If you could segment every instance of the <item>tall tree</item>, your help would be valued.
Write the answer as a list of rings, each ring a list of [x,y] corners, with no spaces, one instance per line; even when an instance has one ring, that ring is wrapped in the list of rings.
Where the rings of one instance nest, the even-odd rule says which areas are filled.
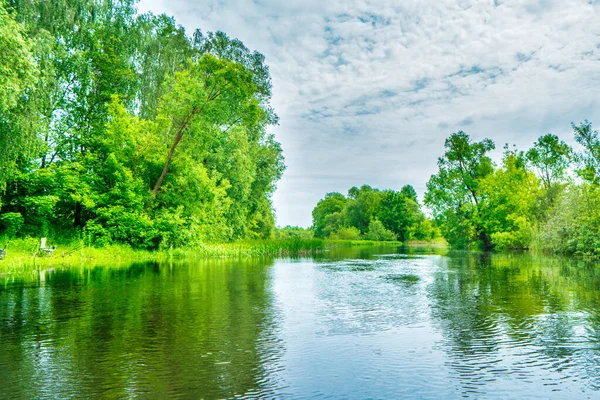
[[[480,208],[482,204],[482,180],[492,173],[494,168],[488,153],[496,147],[491,139],[485,139],[480,142],[472,142],[470,136],[461,131],[451,135],[445,142],[446,153],[438,161],[439,172],[432,176],[427,184],[427,192],[425,196],[425,202],[432,210],[437,219],[441,221],[445,229],[445,234],[450,243],[461,246],[467,246],[471,241],[478,240],[484,248],[488,249],[492,247],[491,239],[484,229],[480,217]]]
[[[32,45],[25,36],[23,27],[12,18],[4,7],[3,2],[0,1],[0,146],[0,188],[4,187],[6,181],[14,171],[17,159],[30,153],[35,137],[35,133],[32,129],[33,122],[37,119],[37,115],[30,113],[31,102],[28,97],[37,78],[37,70],[31,51]]]
[[[518,249],[529,248],[532,240],[534,223],[536,223],[536,215],[535,211],[537,202],[540,195],[540,186],[539,181],[533,172],[529,169],[526,158],[523,152],[514,149],[510,149],[506,146],[501,167],[485,178],[481,183],[481,190],[484,200],[480,205],[480,214],[481,224],[486,233],[491,238],[494,249],[505,249],[509,248]]]
[[[579,168],[577,172],[584,180],[595,185],[600,185],[600,140],[598,132],[592,128],[592,123],[587,120],[578,125],[572,124],[575,135],[576,142],[583,146],[584,150],[575,156],[579,164]]]
[[[336,225],[334,230],[339,228],[338,224],[341,223],[341,212],[345,209],[347,201],[346,197],[343,194],[336,192],[327,193],[325,197],[318,202],[312,212],[313,224],[313,228],[315,232],[315,237],[320,238],[326,238],[331,232],[331,228],[328,232],[327,226],[332,224]],[[337,215],[335,221],[331,219],[333,215]],[[329,222],[327,219],[329,216]]]
[[[559,193],[566,175],[567,170],[570,164],[572,154],[572,150],[570,146],[555,135],[551,134],[546,134],[538,139],[530,150],[526,154],[528,160],[535,169],[543,184],[546,195],[546,201],[550,207],[554,203]]]
[[[256,95],[258,89],[253,81],[251,72],[241,65],[234,62],[206,54],[189,69],[176,74],[171,90],[163,99],[160,113],[171,118],[172,122],[170,130],[173,138],[162,170],[152,189],[153,197],[156,196],[168,172],[169,166],[177,148],[184,136],[194,136],[198,139],[205,135],[209,135],[212,129],[223,129],[228,130],[235,125],[250,126],[257,124],[265,124],[265,114],[261,108],[261,104]]]

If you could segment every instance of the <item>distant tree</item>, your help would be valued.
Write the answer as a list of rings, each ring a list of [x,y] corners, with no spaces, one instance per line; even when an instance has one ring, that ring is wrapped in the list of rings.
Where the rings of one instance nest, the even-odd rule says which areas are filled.
[[[278,228],[276,231],[276,238],[284,240],[291,239],[312,239],[314,236],[314,231],[309,228],[305,228],[294,226],[289,226],[289,225],[282,228]]]
[[[378,189],[374,189],[368,185],[364,185],[359,188],[354,187],[349,190],[349,196],[350,200],[347,205],[346,213],[348,225],[356,227],[363,234],[367,232],[371,220],[375,219],[380,209],[381,193]]]
[[[324,198],[320,200],[312,211],[313,223],[313,229],[317,238],[326,238],[332,231],[327,232],[325,228],[333,222],[331,221],[326,221],[327,217],[333,214],[342,212],[345,208],[347,200],[345,196],[337,192],[330,193],[327,193]],[[336,226],[333,230],[337,230],[340,227]]]
[[[386,229],[382,223],[378,220],[372,220],[369,225],[368,231],[365,236],[365,239],[369,240],[378,241],[393,241],[397,240],[397,236],[391,231]]]
[[[416,193],[412,187],[407,185],[399,192],[391,190],[387,190],[383,192],[379,212],[377,216],[385,228],[396,234],[399,240],[404,242],[412,239],[411,235],[416,231],[416,226],[425,218],[416,199]]]

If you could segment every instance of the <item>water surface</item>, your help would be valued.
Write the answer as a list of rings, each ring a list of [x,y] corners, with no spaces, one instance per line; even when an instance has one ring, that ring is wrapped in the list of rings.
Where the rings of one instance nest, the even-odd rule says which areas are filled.
[[[0,278],[0,398],[18,399],[91,398],[358,398],[474,398],[573,399],[600,398],[600,269],[594,263],[522,254],[500,255],[422,251],[370,247],[339,250],[313,258],[242,261],[187,261],[159,264],[138,264],[123,268],[98,267],[62,271],[58,269],[22,275],[6,274]]]

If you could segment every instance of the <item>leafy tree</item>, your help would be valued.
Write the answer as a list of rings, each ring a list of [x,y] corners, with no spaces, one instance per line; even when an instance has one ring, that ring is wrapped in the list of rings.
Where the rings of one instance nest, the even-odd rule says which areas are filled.
[[[365,239],[369,240],[378,241],[393,241],[398,240],[396,236],[392,231],[385,229],[384,225],[378,220],[372,220],[369,225],[368,231],[365,236]]]
[[[10,110],[0,110],[0,137],[11,151],[1,154],[0,185],[6,180],[6,191],[1,194],[0,213],[19,213],[23,219],[22,233],[45,233],[64,236],[85,234],[97,243],[125,242],[137,247],[177,246],[209,240],[223,241],[244,238],[267,238],[276,235],[271,195],[285,167],[281,147],[266,128],[278,120],[270,104],[271,80],[262,54],[248,50],[241,42],[220,32],[203,34],[198,30],[192,39],[171,18],[149,14],[138,15],[133,0],[61,0],[50,2],[12,0],[6,3],[14,18],[5,24],[4,13],[1,28],[11,30],[0,41],[14,37],[21,40],[24,57],[35,61],[39,73],[30,72],[35,81],[25,85]],[[8,102],[12,95],[0,92],[0,100]]]
[[[343,227],[338,230],[330,235],[330,239],[337,240],[360,240],[361,236],[360,232],[357,228],[353,227]]]
[[[543,184],[546,195],[546,200],[548,205],[552,205],[562,188],[571,159],[572,153],[571,147],[563,141],[560,141],[556,135],[548,134],[539,138],[534,145],[526,154],[528,160],[535,169]]]
[[[379,211],[381,200],[381,193],[378,189],[374,189],[368,185],[364,185],[360,188],[353,187],[349,190],[348,197],[350,200],[347,205],[346,212],[346,217],[349,225],[355,227],[363,234],[367,232],[371,220],[375,218]]]
[[[504,154],[502,166],[484,179],[481,186],[484,200],[481,204],[480,210],[481,222],[483,228],[492,241],[494,248],[499,249],[513,248],[518,249],[529,248],[533,234],[535,221],[535,211],[537,200],[540,196],[539,182],[534,173],[527,168],[527,161],[523,152],[511,150],[507,147]]]
[[[341,213],[345,208],[347,201],[346,197],[340,193],[335,192],[325,194],[324,199],[320,200],[312,211],[313,223],[313,229],[317,238],[326,238],[332,231],[326,232],[326,226],[331,225],[331,221],[326,221],[326,218],[332,214]],[[334,230],[336,230],[340,227],[336,226]]]
[[[472,142],[470,137],[465,133],[461,131],[452,135],[445,142],[446,153],[438,161],[439,172],[432,176],[427,184],[427,192],[425,196],[425,202],[432,210],[435,216],[442,224],[446,238],[452,244],[458,246],[468,246],[471,242],[479,241],[483,247],[488,249],[492,247],[492,241],[482,224],[480,213],[482,202],[482,181],[493,172],[494,166],[487,153],[495,148],[494,142],[487,138],[480,142]]]
[[[0,138],[0,188],[4,187],[6,181],[14,170],[17,160],[29,154],[34,146],[35,133],[32,129],[37,116],[29,112],[30,104],[27,95],[31,90],[37,78],[37,70],[31,50],[32,45],[25,35],[23,27],[10,16],[4,6],[3,2],[0,2]]]
[[[401,194],[407,198],[412,200],[416,203],[418,204],[418,197],[416,192],[414,188],[410,185],[407,185],[403,186],[400,192]]]
[[[412,239],[412,235],[416,231],[415,227],[425,218],[416,200],[416,193],[411,186],[406,186],[399,192],[388,190],[384,191],[382,197],[378,216],[384,227],[394,233],[403,242]]]
[[[576,142],[583,146],[584,150],[577,155],[576,158],[579,164],[579,168],[577,171],[580,177],[594,185],[600,184],[600,139],[597,131],[592,129],[592,123],[586,120],[586,121],[578,125],[572,124],[575,135]]]

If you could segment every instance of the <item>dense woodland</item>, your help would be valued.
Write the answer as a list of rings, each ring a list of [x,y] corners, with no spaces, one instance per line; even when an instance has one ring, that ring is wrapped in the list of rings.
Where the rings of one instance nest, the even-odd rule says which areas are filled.
[[[378,190],[364,184],[361,188],[354,187],[349,190],[347,196],[337,192],[329,193],[317,204],[312,213],[313,219],[313,228],[315,237],[350,240],[364,239],[382,241],[390,241],[431,240],[439,236],[439,231],[433,223],[423,213],[419,204],[416,191],[409,185],[404,186],[400,191],[388,190]]]
[[[285,168],[281,148],[267,129],[279,121],[271,105],[271,79],[263,56],[222,33],[187,32],[165,15],[138,14],[133,0],[62,0],[54,1],[0,0],[0,234],[6,237],[25,236],[84,239],[97,246],[120,242],[138,248],[154,249],[212,241],[222,242],[259,238],[307,238],[391,240],[431,240],[443,236],[453,247],[493,249],[540,249],[569,254],[600,256],[600,137],[588,121],[572,127],[579,152],[553,134],[542,135],[527,152],[507,146],[499,166],[489,157],[496,144],[489,138],[476,143],[464,132],[453,133],[445,142],[446,153],[438,161],[439,170],[429,181],[422,206],[413,187],[405,185],[400,191],[375,189],[369,186],[352,187],[347,194],[329,193],[314,207],[312,228],[285,227],[276,231],[271,196]]]
[[[0,227],[4,236],[22,235],[81,238],[97,245],[120,243],[148,249],[212,241],[273,237],[275,228],[271,196],[284,169],[281,147],[266,130],[278,120],[270,105],[271,79],[263,56],[224,34],[196,32],[189,36],[174,20],[163,15],[138,14],[133,0],[68,0],[48,1],[8,0],[0,3]]]
[[[476,142],[463,132],[454,133],[445,142],[446,153],[438,161],[439,172],[428,181],[425,203],[431,210],[446,239],[455,247],[478,247],[486,249],[528,249],[533,248],[561,253],[600,257],[600,138],[590,122],[586,121],[577,125],[573,123],[574,140],[579,146],[578,152],[554,134],[547,134],[539,138],[528,151],[522,151],[507,145],[500,165],[496,165],[488,154],[496,147],[491,138]]]
[[[577,151],[553,134],[547,134],[539,138],[529,150],[523,152],[506,144],[500,166],[493,162],[489,152],[495,149],[495,143],[489,138],[476,143],[464,132],[453,133],[445,142],[445,154],[439,158],[437,174],[433,175],[427,184],[423,209],[419,204],[413,188],[407,185],[399,192],[388,190],[380,191],[367,186],[351,189],[346,197],[339,193],[329,193],[318,203],[313,212],[313,229],[316,237],[388,240],[397,239],[401,241],[434,239],[440,232],[450,245],[456,248],[477,248],[487,250],[532,249],[596,257],[600,256],[600,136],[589,121],[573,126],[574,139],[581,149]],[[431,220],[422,212],[424,208],[431,214]]]

